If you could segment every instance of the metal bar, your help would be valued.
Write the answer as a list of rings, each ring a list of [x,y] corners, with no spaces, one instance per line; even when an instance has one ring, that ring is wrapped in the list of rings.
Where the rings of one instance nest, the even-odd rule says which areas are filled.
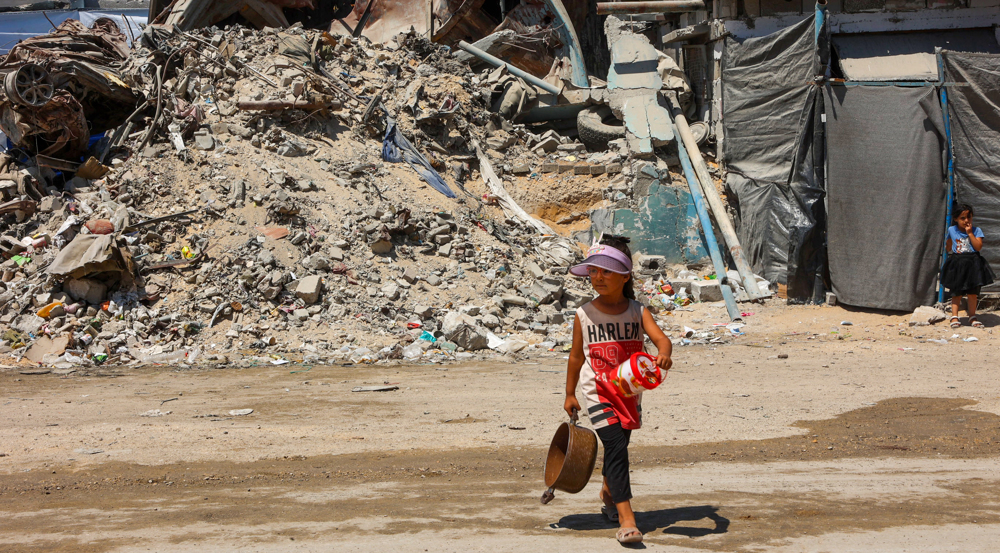
[[[759,289],[752,270],[744,255],[733,225],[724,206],[695,140],[691,133],[685,118],[675,98],[670,97],[670,103],[675,126],[678,131],[678,145],[682,140],[692,159],[696,174],[701,185],[702,190],[715,217],[740,276],[745,290],[752,301],[766,297]]]
[[[941,104],[946,137],[946,148],[948,162],[947,173],[949,186],[948,187],[946,210],[945,235],[951,223],[954,199],[954,163],[950,125],[950,115],[948,107],[947,92],[947,87],[940,87],[940,100]],[[938,303],[944,302],[944,289],[940,282],[940,277],[943,271],[943,267],[948,255],[947,246],[947,240],[943,240],[941,266],[939,271],[938,294]],[[940,52],[936,52],[939,69],[939,73],[943,76],[943,58]]]
[[[597,2],[597,15],[627,14],[674,13],[683,13],[706,9],[705,2],[701,0],[667,0],[661,1],[615,2]]]
[[[706,241],[706,248],[709,252],[728,312],[731,320],[742,320],[742,315],[735,301],[732,290],[728,283],[728,276],[710,218],[705,207],[704,198],[702,194],[688,153],[682,141],[678,141],[678,154],[702,228]],[[675,135],[679,134],[675,124]]]
[[[371,0],[368,4],[352,34],[353,38],[359,38],[362,34],[370,18],[373,8],[378,1],[379,0]]]
[[[568,51],[571,65],[571,80],[574,86],[586,89],[590,86],[580,40],[572,21],[564,5],[562,0],[544,0],[547,6],[558,16],[562,24],[559,30]]]
[[[458,46],[471,54],[497,67],[506,66],[511,73],[548,92],[557,95],[560,93],[560,89],[514,66],[499,59],[464,41],[459,41]]]
[[[167,215],[143,221],[130,225],[123,230],[125,233],[134,231],[145,226],[161,222],[179,218],[193,214],[201,211],[200,208]]]

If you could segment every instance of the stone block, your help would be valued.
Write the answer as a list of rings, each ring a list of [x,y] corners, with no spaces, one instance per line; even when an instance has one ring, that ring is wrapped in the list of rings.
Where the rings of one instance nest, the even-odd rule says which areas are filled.
[[[559,165],[553,162],[544,162],[541,166],[541,173],[554,173],[558,171]]]
[[[575,175],[590,175],[590,166],[585,164],[582,164],[573,166],[573,171]]]
[[[590,165],[590,175],[600,175],[606,173],[606,167],[603,165],[597,164],[599,165]]]
[[[322,282],[320,277],[316,275],[312,275],[304,278],[299,281],[295,291],[296,296],[304,301],[307,305],[315,303],[318,301],[322,288]]]
[[[560,163],[558,166],[558,173],[561,174],[570,173],[574,171],[575,165],[570,163]]]
[[[716,280],[699,280],[697,281],[692,281],[691,288],[691,294],[694,301],[703,302],[709,302],[722,301],[723,297],[720,283]]]

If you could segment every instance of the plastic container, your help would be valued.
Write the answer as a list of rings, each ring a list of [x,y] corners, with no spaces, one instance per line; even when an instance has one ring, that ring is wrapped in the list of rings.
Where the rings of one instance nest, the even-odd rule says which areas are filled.
[[[661,384],[665,375],[661,369],[656,365],[656,359],[642,351],[634,354],[617,368],[611,375],[611,380],[623,397],[632,397],[644,391],[654,389]]]

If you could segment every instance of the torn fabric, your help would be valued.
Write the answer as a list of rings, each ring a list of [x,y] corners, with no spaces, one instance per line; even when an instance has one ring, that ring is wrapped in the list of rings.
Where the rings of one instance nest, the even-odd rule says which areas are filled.
[[[432,187],[449,198],[457,197],[449,186],[433,168],[428,161],[406,138],[398,129],[396,122],[392,119],[388,119],[385,136],[383,141],[382,156],[385,161],[396,163],[405,161]]]

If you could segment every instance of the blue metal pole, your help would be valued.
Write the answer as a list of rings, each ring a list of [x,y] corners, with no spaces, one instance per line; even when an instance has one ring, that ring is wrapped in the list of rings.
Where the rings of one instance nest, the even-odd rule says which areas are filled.
[[[954,164],[950,124],[950,117],[947,98],[947,87],[941,85],[940,90],[940,98],[942,109],[944,125],[946,136],[946,147],[948,163],[947,170],[948,182],[947,205],[946,209],[945,234],[951,224],[954,199]],[[944,289],[940,282],[940,277],[943,269],[944,263],[947,259],[948,254],[947,247],[947,240],[944,240],[942,248],[942,263],[939,272],[938,297],[938,303],[944,302]],[[937,59],[939,67],[939,73],[943,76],[943,58],[941,53],[937,51]]]
[[[742,320],[742,315],[735,301],[732,290],[728,284],[728,277],[719,246],[715,236],[702,193],[689,156],[682,140],[677,139],[678,154],[699,218],[706,241],[707,248],[710,254],[726,306],[731,320]],[[674,128],[674,136],[679,137],[678,131]]]

